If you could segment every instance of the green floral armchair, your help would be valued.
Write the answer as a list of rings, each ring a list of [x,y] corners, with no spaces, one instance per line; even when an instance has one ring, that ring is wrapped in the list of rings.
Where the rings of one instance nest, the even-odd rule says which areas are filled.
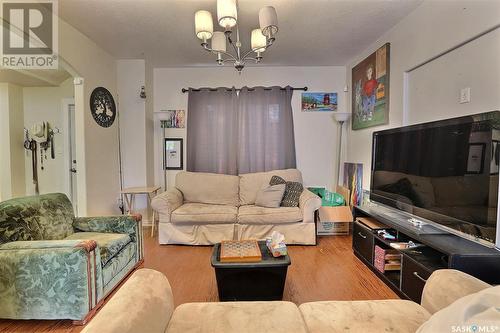
[[[75,217],[71,203],[63,193],[50,194],[12,199],[0,203],[0,318],[23,319],[71,319],[81,323],[85,322],[108,293],[112,291],[126,275],[134,269],[143,260],[143,250],[142,227],[140,219],[130,216],[96,217]]]

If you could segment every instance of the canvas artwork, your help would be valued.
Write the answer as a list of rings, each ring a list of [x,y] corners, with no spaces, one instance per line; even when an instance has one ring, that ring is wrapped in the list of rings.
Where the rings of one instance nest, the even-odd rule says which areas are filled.
[[[356,130],[384,124],[387,124],[389,120],[389,76],[390,44],[387,43],[369,56],[352,69],[352,129]]]
[[[168,110],[166,111],[167,115],[167,118],[161,122],[162,128],[185,128],[185,110]]]
[[[363,189],[362,185],[363,175],[363,164],[359,163],[344,163],[343,186],[350,190],[350,196],[351,196],[349,201],[353,207],[354,206],[361,205],[363,201]]]
[[[337,111],[337,93],[302,93],[301,101],[302,105],[301,109],[303,113],[304,112],[318,112]]]

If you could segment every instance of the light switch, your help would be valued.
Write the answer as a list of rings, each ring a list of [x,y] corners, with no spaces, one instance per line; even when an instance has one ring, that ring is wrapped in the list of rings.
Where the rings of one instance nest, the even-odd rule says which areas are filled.
[[[471,102],[470,101],[470,87],[468,87],[460,90],[460,94],[459,101],[460,104],[467,103]]]

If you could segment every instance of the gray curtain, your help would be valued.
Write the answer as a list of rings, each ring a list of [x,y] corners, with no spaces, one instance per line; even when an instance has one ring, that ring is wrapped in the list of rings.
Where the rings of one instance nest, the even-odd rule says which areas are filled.
[[[215,92],[208,89],[202,89],[198,91],[189,90],[188,102],[187,145],[187,171],[229,174],[235,175],[238,174],[237,166],[238,140],[238,128],[237,95],[235,90],[229,90],[226,88],[218,88]]]
[[[203,88],[199,91],[190,90],[188,102],[187,145],[187,171],[219,173],[236,175],[245,173],[266,171],[278,169],[295,168],[296,164],[293,119],[291,104],[291,99],[293,91],[290,86],[283,89],[279,87],[266,88],[262,87],[251,88],[243,87],[237,96],[235,89],[219,88],[215,91]]]
[[[268,88],[258,87],[251,89],[243,87],[239,94],[238,103],[238,111],[239,117],[238,124],[238,170],[239,174],[290,168],[296,168],[296,163],[293,119],[291,101],[293,90],[289,86],[284,89],[277,87]]]

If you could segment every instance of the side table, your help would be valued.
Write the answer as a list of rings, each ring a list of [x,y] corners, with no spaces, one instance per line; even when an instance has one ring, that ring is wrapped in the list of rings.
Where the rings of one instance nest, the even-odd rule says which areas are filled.
[[[156,223],[156,215],[155,211],[151,207],[151,200],[156,196],[158,191],[161,188],[158,186],[151,187],[133,187],[124,189],[120,192],[124,195],[128,210],[127,211],[129,215],[133,212],[135,200],[135,195],[140,194],[145,194],[147,197],[149,208],[151,208],[152,213],[152,217],[151,236],[154,236],[154,232]]]

